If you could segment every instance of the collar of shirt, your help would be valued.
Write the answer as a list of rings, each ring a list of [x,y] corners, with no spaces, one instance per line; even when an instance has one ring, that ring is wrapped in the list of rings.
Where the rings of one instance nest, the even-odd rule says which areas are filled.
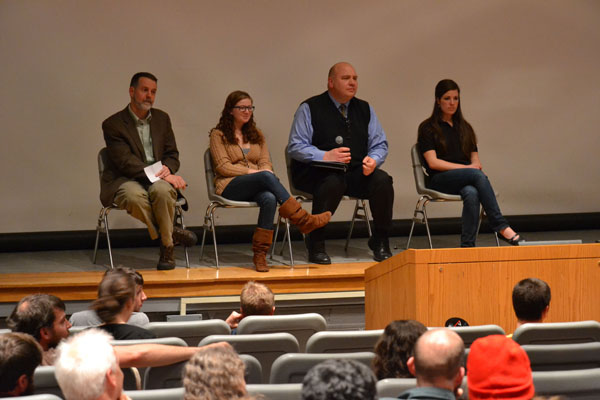
[[[145,124],[150,122],[152,118],[152,115],[150,109],[146,118],[145,119],[141,119],[135,114],[131,108],[131,104],[128,105],[128,110],[130,114],[134,120],[137,126],[138,125]]]
[[[328,92],[327,92],[330,98],[334,103],[337,109],[339,109],[339,108],[342,103],[337,102],[331,95],[328,90]],[[343,103],[346,107],[347,111],[349,106],[350,101]]]

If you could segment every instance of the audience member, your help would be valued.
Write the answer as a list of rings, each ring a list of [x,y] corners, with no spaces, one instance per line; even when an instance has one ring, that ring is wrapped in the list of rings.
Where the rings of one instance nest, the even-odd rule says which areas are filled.
[[[156,338],[155,334],[142,327],[128,324],[127,322],[130,318],[135,306],[136,283],[132,275],[123,270],[115,270],[105,275],[98,288],[98,296],[92,305],[92,309],[104,323],[97,328],[104,330],[112,335],[115,340]]]
[[[233,311],[226,320],[231,329],[236,329],[240,321],[247,316],[254,315],[273,315],[275,311],[274,296],[273,292],[267,285],[253,281],[248,281],[242,289],[240,297],[240,312]]]
[[[353,360],[346,360],[330,359],[319,364],[310,369],[304,378],[302,386],[302,400],[372,400],[376,399],[376,380],[371,370],[363,364]]]
[[[413,350],[417,339],[428,330],[422,323],[414,320],[399,320],[393,321],[387,325],[381,337],[375,346],[375,357],[373,361],[373,370],[378,380],[389,378],[409,378],[413,377],[406,364],[409,358],[414,356]]]
[[[469,399],[474,400],[497,398],[515,400],[530,400],[534,395],[534,388],[529,358],[524,350],[517,343],[503,335],[493,335],[475,340],[471,346],[467,363],[467,375]]]
[[[407,364],[409,371],[416,377],[417,387],[404,392],[398,397],[402,399],[429,399],[454,400],[456,396],[462,394],[460,387],[465,371],[462,365],[465,353],[464,343],[458,334],[448,329],[427,330],[417,341],[414,350],[414,356],[408,359]]]
[[[526,323],[540,323],[544,321],[548,313],[551,297],[551,291],[549,285],[541,279],[535,278],[527,278],[518,282],[513,288],[512,297],[513,306],[517,319],[517,327]]]
[[[160,237],[160,256],[157,266],[158,270],[167,270],[175,268],[174,245],[178,242],[191,247],[198,241],[193,232],[179,228],[173,225],[176,201],[180,191],[188,186],[181,176],[175,175],[180,166],[179,155],[169,115],[161,110],[152,108],[157,90],[157,77],[147,72],[139,72],[132,76],[129,89],[130,103],[125,108],[106,119],[102,124],[108,157],[101,179],[101,190],[100,199],[104,206],[116,205],[147,225],[150,236],[153,240]],[[160,179],[152,183],[144,171],[146,167],[160,161],[162,166],[156,177]]]
[[[183,383],[185,388],[184,400],[208,400],[235,399],[246,398],[247,395],[245,383],[245,365],[233,348],[222,349],[216,348],[206,348],[199,351],[193,356],[185,366]]]
[[[366,102],[355,97],[358,88],[357,73],[349,63],[339,62],[331,67],[328,74],[327,91],[302,102],[295,114],[289,138],[288,153],[291,158],[291,178],[297,188],[313,195],[312,213],[335,212],[343,196],[347,195],[368,200],[373,218],[374,232],[368,243],[376,261],[381,261],[392,256],[389,246],[389,237],[392,219],[394,195],[392,178],[379,168],[388,156],[388,145],[386,136],[372,107]],[[308,237],[307,244],[310,262],[320,264],[331,264],[331,258],[326,254],[324,228],[313,230]],[[331,169],[332,162],[347,165],[347,170]],[[321,168],[314,162],[320,162]],[[323,168],[324,161],[328,168]]]
[[[110,343],[111,337],[106,332],[93,328],[84,331],[62,342],[58,348],[58,354],[55,366],[55,375],[62,392],[66,400],[121,400],[130,398],[122,393],[123,385],[123,373],[119,365],[117,356]]]
[[[142,274],[129,267],[118,267],[113,270],[107,270],[105,275],[114,271],[123,271],[129,274],[134,278],[136,286],[136,290],[134,306],[134,310],[130,318],[127,323],[131,325],[135,325],[143,327],[149,323],[149,319],[147,315],[141,311],[142,306],[147,297],[143,289],[144,280]],[[102,324],[102,321],[93,310],[85,310],[71,314],[69,321],[72,326],[96,326]]]
[[[54,363],[55,349],[62,339],[66,338],[69,334],[68,330],[71,326],[65,315],[65,305],[63,301],[54,295],[44,294],[32,294],[21,299],[15,308],[7,319],[7,325],[14,332],[19,332],[26,333],[34,337],[39,343],[43,351],[43,365],[51,365]]]
[[[41,364],[42,360],[42,351],[41,347],[32,336],[22,333],[17,333],[13,332],[0,335],[0,397],[13,397],[29,395],[33,393],[33,374],[37,366]]]

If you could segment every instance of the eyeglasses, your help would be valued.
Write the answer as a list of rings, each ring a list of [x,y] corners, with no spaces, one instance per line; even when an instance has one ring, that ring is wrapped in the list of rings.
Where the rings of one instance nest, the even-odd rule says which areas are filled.
[[[237,109],[242,112],[246,111],[253,112],[255,110],[255,106],[234,106],[233,108]]]

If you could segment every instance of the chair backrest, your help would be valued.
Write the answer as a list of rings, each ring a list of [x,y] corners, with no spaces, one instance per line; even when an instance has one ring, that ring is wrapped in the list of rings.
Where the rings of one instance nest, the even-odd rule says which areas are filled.
[[[187,343],[183,339],[176,337],[165,337],[161,338],[144,339],[126,340],[112,340],[110,345],[117,346],[121,346],[143,344],[157,344],[178,346],[187,347]]]
[[[56,379],[54,366],[38,366],[35,370],[33,375],[34,387],[34,394],[50,394],[61,397],[64,397]]]
[[[542,395],[546,396],[557,395],[561,395],[565,396],[569,399],[596,399],[600,398],[600,368],[594,368],[592,369],[562,371],[534,371],[532,374],[536,395]]]
[[[287,383],[301,383],[309,370],[314,366],[324,361],[331,359],[351,359],[362,363],[370,368],[375,355],[373,352],[358,352],[354,353],[320,353],[322,354],[293,353],[283,354],[275,360],[271,368],[270,383],[274,384]]]
[[[427,180],[427,176],[425,175],[423,163],[421,154],[418,148],[418,144],[414,144],[411,149],[411,156],[413,171],[417,193],[421,194],[425,193]]]
[[[513,334],[513,340],[520,344],[558,344],[579,343],[600,341],[600,323],[596,321],[579,321],[577,322],[545,323],[530,323],[524,324],[518,327]]]
[[[377,382],[376,386],[377,394],[379,398],[385,397],[396,398],[403,392],[407,390],[417,387],[416,378],[392,378],[390,379],[384,379]]]
[[[249,316],[241,320],[236,332],[239,334],[272,333],[281,332],[288,332],[295,336],[298,341],[300,348],[300,352],[304,352],[306,347],[306,342],[314,333],[326,330],[327,326],[325,318],[321,315],[317,313],[305,313],[303,314],[268,316]]]
[[[549,371],[600,368],[600,342],[590,342],[588,343],[562,344],[540,345],[521,345],[528,355],[532,371]]]
[[[196,346],[204,337],[215,334],[223,334],[228,335],[231,331],[229,326],[225,321],[218,319],[211,319],[209,320],[185,321],[159,322],[151,322],[144,327],[155,334],[158,338],[169,337],[177,337],[182,339],[186,342],[188,346]]]
[[[69,328],[69,335],[72,336],[82,331],[90,328],[92,326],[71,326],[71,328]]]
[[[234,335],[212,335],[205,338],[199,343],[199,346],[220,342],[227,342],[231,344],[239,354],[250,354],[258,359],[262,367],[262,383],[268,383],[270,376],[271,366],[275,359],[285,353],[297,353],[299,349],[298,341],[294,336],[288,333],[270,333],[266,334]]]
[[[152,390],[145,390],[125,391],[124,393],[132,400],[183,400],[184,396],[184,387],[179,387],[177,388],[162,389]]]
[[[298,383],[293,384],[252,384],[246,386],[249,395],[263,395],[265,399],[272,400],[301,400],[302,384]]]
[[[209,199],[212,199],[216,195],[214,182],[215,176],[212,163],[212,159],[210,149],[206,149],[204,156],[205,180],[206,178],[207,191]]]
[[[246,384],[258,384],[262,382],[262,367],[260,363],[257,358],[249,354],[240,354],[239,356],[245,364],[245,380]]]
[[[312,200],[312,194],[302,191],[296,187],[293,183],[291,169],[292,160],[288,153],[288,145],[286,145],[284,151],[285,160],[286,164],[286,169],[290,191],[290,194],[295,197],[299,200],[308,201]]]
[[[104,147],[99,151],[97,160],[98,164],[98,165],[99,178],[101,182],[103,172],[107,163],[108,163],[108,151],[106,147]]]
[[[457,333],[463,340],[465,347],[469,348],[474,341],[479,338],[484,337],[491,335],[505,335],[504,330],[500,326],[489,324],[491,325],[487,325],[452,327],[449,328]]]
[[[318,332],[309,338],[306,348],[306,353],[336,353],[359,352],[367,351],[372,352],[377,341],[383,333],[383,329],[377,330],[347,331],[326,331]]]
[[[183,387],[183,370],[188,360],[164,366],[154,367],[149,367],[145,369],[143,384],[143,389],[146,390],[161,389]]]
[[[9,397],[12,399],[33,400],[62,400],[62,398],[55,395],[49,394],[39,394],[35,395],[22,396],[14,397]]]

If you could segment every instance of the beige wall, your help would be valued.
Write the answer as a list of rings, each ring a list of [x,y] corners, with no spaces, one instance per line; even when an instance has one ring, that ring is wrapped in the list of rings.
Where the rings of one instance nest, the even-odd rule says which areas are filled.
[[[93,229],[99,206],[96,155],[103,142],[100,126],[104,118],[127,105],[129,80],[134,71],[149,70],[160,78],[156,106],[170,113],[180,149],[183,175],[190,184],[187,195],[192,205],[186,221],[191,226],[200,226],[207,203],[201,155],[207,144],[207,131],[215,124],[227,93],[236,89],[248,90],[255,99],[257,122],[267,135],[276,170],[286,184],[283,151],[295,109],[302,100],[325,89],[327,68],[339,59],[353,62],[360,76],[359,96],[372,103],[388,136],[391,153],[384,167],[394,178],[396,194],[394,219],[409,219],[416,200],[408,150],[416,139],[416,126],[432,112],[434,84],[441,78],[454,78],[462,87],[463,112],[478,133],[482,163],[498,193],[504,215],[586,212],[598,212],[599,201],[600,51],[600,1],[402,1],[276,0],[240,1],[56,1],[0,0],[0,113],[2,145],[0,151],[2,199],[0,232],[18,232]],[[229,211],[218,213],[220,224],[255,223],[256,211]],[[432,216],[458,216],[460,205],[432,208]],[[113,214],[113,227],[140,227],[123,213]],[[347,219],[346,211],[334,218]]]

